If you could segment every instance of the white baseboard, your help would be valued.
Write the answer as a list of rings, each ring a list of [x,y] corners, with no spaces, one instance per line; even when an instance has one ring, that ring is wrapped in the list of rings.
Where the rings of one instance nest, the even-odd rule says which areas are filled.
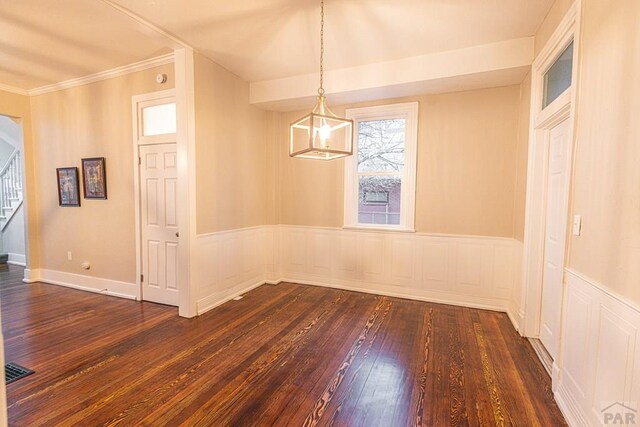
[[[561,383],[558,389],[554,392],[554,396],[557,403],[569,426],[574,427],[586,427],[590,425],[585,416],[581,411],[578,404],[574,400],[570,393]]]
[[[516,312],[513,311],[515,311],[511,305],[510,305],[506,311],[507,314],[515,330],[519,332],[520,334],[520,328],[521,322],[520,313]]]
[[[27,278],[27,270],[25,270],[25,282],[30,283],[37,281],[84,291],[99,293],[106,295],[129,299],[138,300],[139,296],[136,284],[89,276],[44,269],[30,270]]]
[[[26,266],[26,256],[23,254],[9,253],[9,258],[7,262],[9,264],[16,265],[24,267]]]
[[[23,275],[23,280],[21,280],[25,283],[33,283],[39,281],[40,275],[40,270],[36,269],[31,269],[25,268]]]
[[[284,282],[338,289],[377,295],[420,301],[494,311],[506,312],[505,305],[494,299],[473,297],[474,298],[467,298],[461,295],[453,295],[442,292],[428,291],[417,292],[411,288],[407,290],[411,292],[404,292],[400,290],[396,286],[380,285],[371,285],[365,288],[354,283],[348,284],[349,283],[326,282],[315,280],[306,280],[298,278],[284,278],[277,281],[278,283]]]
[[[551,378],[554,378],[554,362],[546,349],[542,343],[538,338],[528,338],[528,340],[535,352],[542,365]],[[557,379],[557,371],[555,377]]]
[[[201,315],[239,296],[267,283],[272,283],[274,282],[261,279],[257,281],[250,281],[242,283],[230,289],[208,296],[197,301],[196,306],[196,311],[197,315]]]

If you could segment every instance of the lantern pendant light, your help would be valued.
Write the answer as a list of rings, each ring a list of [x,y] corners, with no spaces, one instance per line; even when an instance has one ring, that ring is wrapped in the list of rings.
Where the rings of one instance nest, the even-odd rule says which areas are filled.
[[[324,0],[321,0],[320,52],[320,82],[316,104],[311,113],[295,121],[290,124],[289,155],[293,157],[328,160],[349,156],[353,154],[353,120],[339,117],[332,112],[326,105],[325,91],[323,87],[323,77],[324,67],[323,63],[324,49]]]

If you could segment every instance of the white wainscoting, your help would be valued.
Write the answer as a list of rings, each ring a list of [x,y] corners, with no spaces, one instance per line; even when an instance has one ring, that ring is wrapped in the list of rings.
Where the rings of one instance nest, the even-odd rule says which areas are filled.
[[[274,279],[277,227],[269,226],[262,226],[200,235],[196,238],[195,271],[195,277],[197,293],[197,313],[201,314],[235,297],[267,282],[268,277]]]
[[[434,235],[429,234],[280,225],[256,227],[201,235],[197,238],[195,264],[197,290],[197,313],[202,313],[266,282],[273,283],[286,281],[472,307],[511,312],[513,292],[519,284],[522,247],[520,242],[510,238]]]
[[[291,226],[280,226],[281,247],[279,272],[281,280],[312,284],[427,301],[504,311],[508,311],[513,290],[520,276],[521,245],[513,239],[505,238],[437,235],[417,233]]]
[[[567,268],[566,273],[566,294],[564,300],[564,319],[560,378],[556,398],[571,426],[603,425],[602,409],[617,402],[624,404],[638,411],[640,402],[640,309],[606,290],[602,286]],[[640,413],[636,413],[636,422],[640,424]]]

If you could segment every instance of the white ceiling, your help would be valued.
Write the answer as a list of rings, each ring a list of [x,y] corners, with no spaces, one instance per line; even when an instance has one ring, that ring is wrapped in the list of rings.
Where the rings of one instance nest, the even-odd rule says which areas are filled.
[[[452,50],[533,35],[553,2],[548,0],[326,0],[326,69],[337,69]],[[101,0],[0,0],[0,83],[23,89],[30,89],[88,75],[170,52],[171,40],[149,36],[149,30],[140,28],[140,23]],[[115,3],[191,45],[197,50],[247,81],[261,81],[317,72],[319,49],[319,0],[111,0]]]
[[[172,51],[163,43],[142,34],[133,23],[131,19],[99,0],[0,0],[0,83],[22,89],[29,89],[81,77],[165,54]]]
[[[534,35],[554,0],[326,0],[325,11],[326,66],[331,69],[348,67],[456,49]],[[198,50],[247,81],[268,80],[312,72],[318,70],[319,38],[319,0],[191,0],[187,1],[165,0],[114,0],[119,4],[181,38]]]

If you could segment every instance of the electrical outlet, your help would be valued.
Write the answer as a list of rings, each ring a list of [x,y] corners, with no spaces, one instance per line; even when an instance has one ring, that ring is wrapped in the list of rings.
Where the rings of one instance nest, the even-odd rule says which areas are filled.
[[[73,252],[69,251],[67,253],[67,259],[68,261],[72,261],[73,260],[72,253]]]

